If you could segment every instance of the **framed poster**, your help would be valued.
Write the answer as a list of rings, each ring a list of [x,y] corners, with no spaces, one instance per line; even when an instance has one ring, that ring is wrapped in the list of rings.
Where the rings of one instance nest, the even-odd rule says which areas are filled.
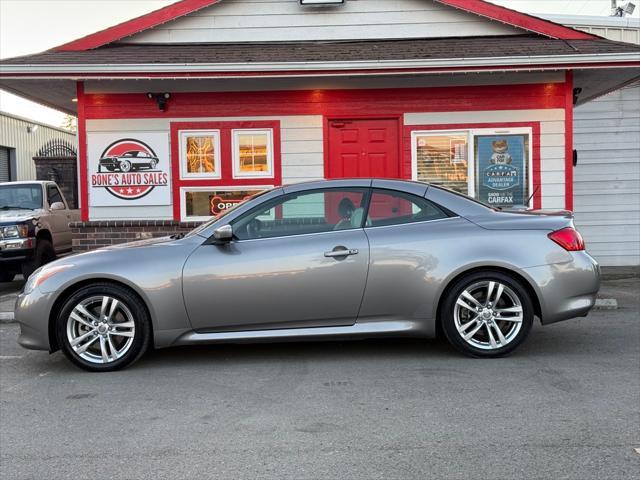
[[[526,132],[517,132],[509,131],[505,133],[475,131],[473,136],[475,164],[475,197],[485,203],[493,206],[507,208],[517,206],[529,206],[530,197],[530,162],[531,134],[528,129]]]
[[[112,132],[108,133],[87,133],[88,180],[89,206],[158,206],[171,204],[171,168],[169,152],[169,134],[160,132]]]

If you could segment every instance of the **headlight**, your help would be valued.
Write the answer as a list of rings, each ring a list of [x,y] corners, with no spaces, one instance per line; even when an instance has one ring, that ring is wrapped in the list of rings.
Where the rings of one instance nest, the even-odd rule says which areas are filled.
[[[64,265],[59,265],[47,267],[46,265],[35,270],[29,277],[25,284],[24,291],[25,294],[29,294],[37,287],[45,281],[60,272],[74,266],[71,264],[66,264]]]
[[[29,231],[28,225],[24,224],[14,225],[0,227],[0,239],[5,238],[5,239],[12,238],[24,238],[28,236],[28,229]]]

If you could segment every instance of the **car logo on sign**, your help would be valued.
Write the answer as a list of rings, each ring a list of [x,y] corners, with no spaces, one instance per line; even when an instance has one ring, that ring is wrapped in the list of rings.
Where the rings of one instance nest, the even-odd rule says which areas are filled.
[[[91,187],[104,188],[111,194],[118,198],[125,200],[135,200],[143,197],[151,192],[155,187],[168,185],[168,174],[157,168],[160,161],[151,147],[145,143],[139,140],[128,138],[111,143],[103,152],[98,163],[98,172],[91,175]]]

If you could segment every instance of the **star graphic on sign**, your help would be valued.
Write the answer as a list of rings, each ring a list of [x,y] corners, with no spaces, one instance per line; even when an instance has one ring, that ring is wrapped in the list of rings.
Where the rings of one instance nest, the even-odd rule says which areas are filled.
[[[132,188],[128,188],[127,191],[128,194],[132,194],[133,193],[133,189]]]
[[[120,191],[121,194],[124,194],[125,193],[125,189],[123,188],[121,188]]]
[[[140,187],[139,189],[138,187],[136,190],[136,193],[140,193],[141,191]]]

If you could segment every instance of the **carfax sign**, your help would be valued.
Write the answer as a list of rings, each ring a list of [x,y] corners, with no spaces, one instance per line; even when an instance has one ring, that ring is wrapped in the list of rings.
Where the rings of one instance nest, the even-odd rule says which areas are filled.
[[[148,132],[129,133],[92,133],[88,135],[88,158],[89,202],[91,206],[123,206],[127,205],[148,206],[171,205],[169,143],[168,133]]]
[[[508,207],[516,205],[526,205],[528,198],[528,179],[527,175],[528,159],[528,134],[514,134],[512,135],[481,135],[475,136],[476,171],[477,198],[481,201],[496,207]]]

